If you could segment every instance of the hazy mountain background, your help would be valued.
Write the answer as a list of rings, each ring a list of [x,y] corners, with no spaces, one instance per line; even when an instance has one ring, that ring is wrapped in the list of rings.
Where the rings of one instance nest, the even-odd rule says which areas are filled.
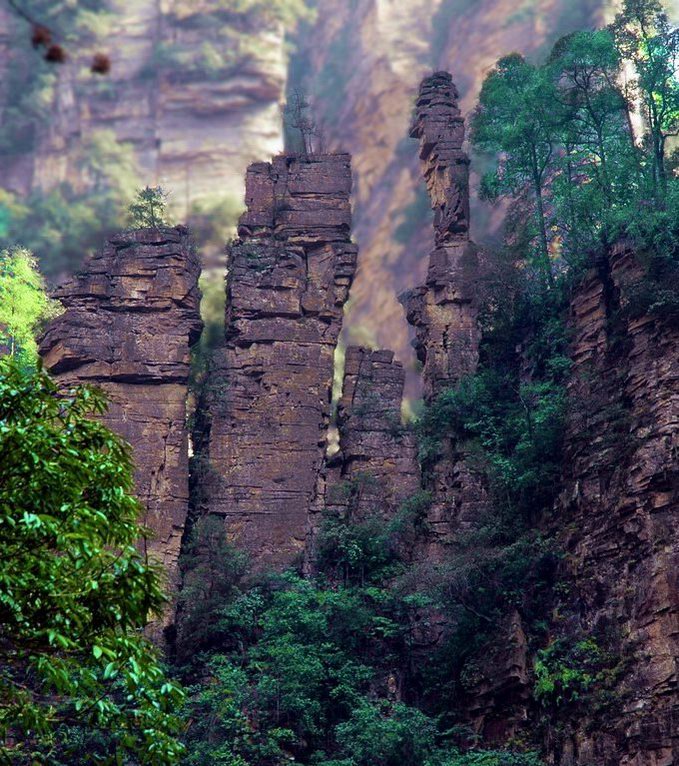
[[[355,235],[361,249],[359,274],[348,312],[348,333],[352,342],[394,346],[401,357],[412,363],[406,326],[396,294],[420,281],[429,244],[428,201],[421,186],[414,142],[408,138],[408,125],[417,85],[427,70],[450,69],[461,91],[463,109],[472,109],[484,75],[499,56],[517,50],[539,58],[557,38],[574,29],[602,24],[614,11],[606,0],[319,0],[311,5],[301,0],[90,0],[77,4],[32,0],[22,6],[57,33],[69,56],[61,66],[44,62],[30,44],[31,26],[5,3],[0,4],[0,245],[18,241],[32,247],[53,282],[73,271],[110,230],[124,223],[124,210],[136,186],[161,184],[169,193],[176,219],[191,223],[207,269],[220,266],[222,248],[242,207],[243,174],[250,161],[266,159],[284,147],[281,107],[289,90],[300,86],[310,97],[328,149],[345,149],[353,154]],[[474,220],[475,237],[481,241],[498,226],[489,208],[476,208]],[[110,57],[111,69],[107,75],[91,74],[88,63],[97,50]]]

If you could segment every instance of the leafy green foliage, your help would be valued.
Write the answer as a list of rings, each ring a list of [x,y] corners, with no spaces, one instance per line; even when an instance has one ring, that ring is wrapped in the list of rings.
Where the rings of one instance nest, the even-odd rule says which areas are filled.
[[[384,700],[377,703],[363,701],[352,713],[350,719],[337,727],[337,737],[341,754],[347,756],[346,761],[340,761],[348,766],[420,766],[427,758],[438,750],[436,744],[438,732],[434,721],[420,711],[400,703],[391,703]]]
[[[371,476],[358,474],[350,481],[343,482],[334,488],[335,495],[340,495],[347,510],[342,513],[326,511],[317,537],[315,549],[316,566],[329,577],[346,585],[363,585],[382,582],[393,577],[402,570],[401,555],[415,528],[420,523],[424,512],[430,501],[429,493],[423,492],[407,500],[393,518],[385,520],[376,515],[356,518],[355,505],[365,485],[370,483]]]
[[[613,27],[618,47],[623,57],[632,62],[637,76],[637,83],[631,86],[630,96],[641,103],[648,132],[647,139],[652,160],[653,179],[656,195],[660,200],[667,194],[668,180],[665,155],[667,139],[679,133],[679,31],[671,26],[660,0],[624,0],[622,11],[617,15]]]
[[[145,562],[135,546],[140,535],[138,503],[132,497],[132,470],[127,446],[91,416],[103,413],[106,405],[100,393],[82,387],[63,397],[44,372],[24,372],[10,359],[0,360],[0,531],[0,755],[13,764],[57,761],[74,757],[79,762],[118,763],[132,755],[142,764],[163,765],[177,762],[182,750],[175,738],[179,724],[174,714],[183,692],[163,675],[156,652],[140,633],[150,614],[160,612],[164,603],[159,570]],[[99,737],[106,741],[104,750],[88,746]]]
[[[138,229],[145,228],[160,228],[169,226],[167,207],[167,199],[168,195],[160,186],[152,187],[147,186],[138,191],[135,200],[130,204],[128,209],[131,226]]]
[[[517,53],[499,60],[494,71],[484,81],[477,110],[472,121],[472,139],[476,147],[483,151],[503,153],[503,161],[495,173],[485,176],[482,186],[483,197],[494,198],[505,193],[515,193],[525,185],[531,188],[535,202],[535,215],[539,243],[536,249],[536,261],[543,277],[548,283],[552,279],[547,238],[547,221],[544,203],[545,184],[556,147],[555,126],[560,118],[559,104],[551,77],[543,68],[533,66]]]
[[[8,348],[10,355],[16,357],[22,364],[33,364],[37,359],[36,331],[42,322],[58,313],[59,304],[48,297],[44,283],[32,254],[27,250],[16,248],[11,250],[0,251],[0,343]]]
[[[535,662],[535,677],[534,696],[544,709],[550,711],[555,715],[562,714],[564,709],[577,703],[602,703],[620,668],[620,660],[612,651],[606,650],[592,637],[571,641],[563,637],[554,641],[538,652]]]
[[[441,762],[440,766],[541,766],[542,762],[536,753],[524,753],[504,751],[474,751],[463,754],[454,755]]]
[[[508,233],[518,251],[523,247],[526,264],[538,267],[544,283],[553,289],[555,277],[577,278],[584,267],[591,266],[594,253],[605,252],[611,242],[625,234],[635,237],[645,229],[641,246],[651,242],[656,249],[669,218],[664,216],[676,195],[677,178],[669,173],[668,140],[679,133],[679,32],[670,25],[659,0],[626,0],[613,25],[605,30],[575,32],[558,41],[545,65],[533,66],[517,55],[502,58],[486,80],[473,121],[472,141],[478,150],[496,155],[495,169],[484,178],[481,191],[489,198],[510,194],[517,200],[510,217]],[[635,105],[641,105],[643,136],[635,136]],[[645,292],[653,292],[660,284],[651,270]],[[671,313],[671,303],[665,290],[659,303]],[[675,252],[658,253],[662,259],[676,261]],[[635,77],[623,75],[631,66]]]
[[[534,756],[496,752],[464,754],[453,748],[434,717],[420,707],[403,701],[407,696],[418,697],[417,638],[429,630],[429,609],[434,601],[425,593],[413,592],[404,578],[408,568],[399,558],[398,540],[407,534],[430,498],[415,496],[405,507],[389,533],[380,533],[373,519],[349,521],[329,514],[322,525],[316,577],[305,579],[294,573],[250,575],[242,555],[227,542],[222,521],[208,518],[196,522],[183,565],[187,590],[180,597],[178,655],[180,676],[192,681],[186,711],[186,765],[197,766],[208,762],[227,766],[280,766],[292,762],[320,766],[441,766],[469,763],[538,766]],[[377,556],[369,531],[377,533],[377,543],[385,543],[385,552]],[[344,577],[340,565],[350,559],[350,577]]]

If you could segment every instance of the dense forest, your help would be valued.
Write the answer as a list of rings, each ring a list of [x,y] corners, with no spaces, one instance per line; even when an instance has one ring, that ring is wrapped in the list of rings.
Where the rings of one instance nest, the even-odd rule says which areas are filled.
[[[595,727],[618,705],[616,683],[628,662],[614,628],[584,631],[568,618],[576,598],[567,579],[553,506],[562,486],[566,420],[573,403],[567,385],[571,369],[569,308],[573,293],[619,241],[632,243],[645,275],[629,287],[614,322],[651,316],[674,327],[679,317],[679,34],[657,0],[626,0],[611,26],[567,34],[539,61],[506,54],[487,75],[469,123],[480,197],[504,212],[503,241],[482,253],[479,287],[480,357],[477,371],[416,408],[417,415],[403,426],[416,440],[423,485],[387,521],[380,509],[351,513],[366,476],[346,482],[346,512],[325,510],[313,550],[289,569],[262,570],[233,541],[219,516],[194,513],[183,539],[175,622],[161,640],[149,638],[170,600],[162,568],[140,552],[140,503],[134,498],[133,457],[127,444],[96,419],[108,406],[101,392],[86,386],[62,392],[38,361],[36,336],[60,310],[43,279],[80,256],[83,244],[125,225],[131,229],[170,227],[172,216],[160,186],[140,187],[131,154],[103,132],[95,136],[82,157],[83,174],[95,180],[94,192],[65,186],[21,200],[1,191],[0,224],[0,402],[0,760],[9,764],[184,764],[188,766],[534,766],[554,762],[546,747],[586,711]],[[519,613],[532,657],[529,725],[499,746],[483,741],[467,716],[478,680],[478,657],[500,646],[515,613]],[[413,554],[425,536],[436,471],[451,439],[461,444],[491,499],[485,513],[457,535],[441,560],[425,561]],[[0,126],[0,151],[19,136],[27,141],[56,64],[48,58],[39,69],[15,72],[16,119]],[[65,44],[101,21],[102,8],[95,2],[50,14],[49,3],[35,4]],[[229,4],[230,14],[246,14],[259,4],[276,19],[301,23],[311,14],[305,2]],[[216,329],[209,323],[194,362],[191,397],[202,398]],[[222,203],[213,221],[209,208],[192,211],[207,243],[221,235],[237,210]],[[192,459],[192,508],[197,509],[204,466]],[[287,132],[309,129],[299,119]]]

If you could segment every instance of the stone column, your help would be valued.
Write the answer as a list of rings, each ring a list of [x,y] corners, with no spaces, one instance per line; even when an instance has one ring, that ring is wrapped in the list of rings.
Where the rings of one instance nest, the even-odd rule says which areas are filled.
[[[471,240],[469,230],[469,160],[463,149],[465,130],[458,103],[458,93],[449,73],[439,72],[422,80],[411,135],[420,141],[420,161],[434,216],[435,244],[430,255],[426,283],[400,296],[409,322],[415,327],[416,337],[413,344],[423,368],[424,400],[430,405],[442,391],[457,384],[462,378],[475,372],[478,364],[480,336],[476,290],[478,278],[477,248]],[[432,494],[433,501],[428,520],[432,533],[431,557],[436,557],[454,529],[471,524],[483,510],[486,500],[482,477],[474,472],[459,445],[451,438],[444,442],[441,457],[425,476],[425,484]]]
[[[250,166],[246,181],[247,210],[239,223],[239,239],[229,247],[225,345],[216,352],[207,388],[205,406],[208,417],[201,455],[209,467],[205,480],[205,502],[202,510],[223,516],[231,537],[261,565],[285,566],[303,553],[309,512],[325,450],[330,408],[334,353],[342,323],[343,309],[356,268],[357,248],[351,241],[350,158],[344,153],[308,157],[285,155]]]
[[[39,346],[45,367],[63,387],[86,383],[101,387],[111,402],[103,422],[133,446],[136,492],[143,508],[142,522],[154,533],[147,545],[148,554],[166,566],[171,588],[176,586],[179,550],[188,508],[188,451],[187,402],[191,345],[198,339],[202,326],[199,313],[199,264],[183,227],[168,229],[147,229],[121,233],[107,242],[102,250],[86,262],[83,272],[56,292],[67,311],[49,324]]]

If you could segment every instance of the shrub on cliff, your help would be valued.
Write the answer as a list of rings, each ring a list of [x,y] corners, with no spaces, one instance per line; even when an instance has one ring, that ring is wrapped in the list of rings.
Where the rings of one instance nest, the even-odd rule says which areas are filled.
[[[102,396],[89,388],[79,388],[64,396],[44,372],[24,372],[11,358],[0,360],[0,759],[15,765],[41,763],[121,763],[130,758],[141,764],[164,766],[177,762],[181,754],[175,712],[183,692],[163,675],[155,649],[145,640],[141,632],[150,615],[163,607],[164,598],[157,569],[145,561],[135,546],[142,532],[138,524],[139,506],[131,495],[133,480],[128,447],[94,417],[106,409]]]
[[[160,186],[152,187],[147,186],[138,191],[134,200],[128,207],[130,224],[134,229],[149,228],[162,228],[170,225],[167,208],[168,193]]]

